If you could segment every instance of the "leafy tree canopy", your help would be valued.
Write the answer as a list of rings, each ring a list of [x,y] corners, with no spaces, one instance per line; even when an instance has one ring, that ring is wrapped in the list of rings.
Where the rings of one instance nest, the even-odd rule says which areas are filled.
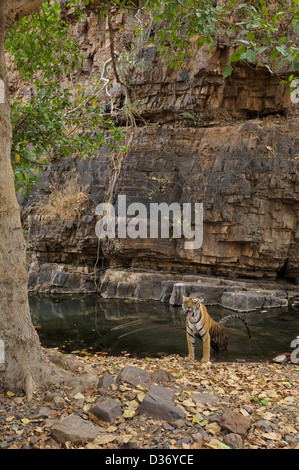
[[[228,39],[229,46],[234,49],[224,73],[226,77],[232,72],[234,63],[245,60],[267,67],[271,73],[276,72],[286,66],[294,72],[298,71],[299,61],[299,49],[298,45],[299,31],[299,0],[251,0],[246,2],[231,0],[172,0],[165,2],[161,0],[150,0],[144,2],[151,11],[155,23],[159,23],[159,28],[157,28],[156,39],[161,48],[169,57],[171,66],[176,65],[184,60],[190,49],[191,41],[195,41],[200,48],[203,44],[209,45],[212,51],[219,40]]]
[[[21,20],[12,28],[6,42],[6,48],[14,57],[14,63],[18,68],[24,80],[32,85],[32,96],[26,100],[12,97],[11,114],[13,129],[13,142],[12,161],[15,172],[17,190],[21,187],[26,191],[30,190],[37,177],[37,170],[50,159],[77,153],[84,157],[98,151],[104,145],[110,145],[116,152],[125,150],[123,129],[117,125],[111,109],[106,109],[99,97],[101,91],[107,84],[103,77],[94,75],[84,84],[76,82],[76,75],[82,64],[83,59],[76,41],[68,32],[69,25],[61,18],[61,3],[57,0],[46,0],[40,10]],[[109,0],[102,3],[102,15],[113,6],[119,8],[130,7],[146,9],[154,29],[154,40],[171,67],[180,66],[192,51],[191,44],[196,43],[198,48],[208,45],[212,51],[220,41],[227,41],[231,51],[226,68],[223,72],[225,78],[232,73],[236,62],[244,61],[268,68],[270,73],[277,73],[283,76],[282,83],[296,84],[299,62],[299,0],[251,0],[246,2],[231,0],[138,0]],[[74,6],[79,19],[86,15],[85,6],[94,0],[70,0],[69,5]],[[112,61],[117,73],[116,61]],[[136,35],[141,33],[137,27]],[[63,77],[67,77],[67,86]],[[71,89],[69,83],[75,83]]]
[[[14,56],[14,63],[26,84],[31,84],[32,93],[29,99],[11,97],[11,118],[13,129],[12,162],[15,174],[16,189],[29,193],[38,176],[38,171],[51,159],[77,154],[83,157],[97,153],[101,147],[107,145],[117,152],[125,150],[124,131],[116,125],[115,119],[99,98],[100,93],[107,84],[102,76],[95,74],[84,83],[80,83],[76,77],[84,59],[75,38],[68,34],[69,26],[62,18],[60,1],[45,0],[40,10],[16,23],[11,30],[6,42],[6,49]],[[69,3],[76,7],[76,13],[79,20],[85,13],[85,9],[78,0]]]

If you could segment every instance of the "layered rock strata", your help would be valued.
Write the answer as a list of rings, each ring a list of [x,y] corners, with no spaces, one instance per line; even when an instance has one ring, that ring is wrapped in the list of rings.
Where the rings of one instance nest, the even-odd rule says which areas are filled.
[[[128,149],[125,154],[116,156],[103,151],[84,160],[74,157],[57,161],[47,167],[29,201],[22,200],[24,223],[28,224],[29,254],[33,263],[30,273],[30,287],[39,290],[68,290],[67,282],[76,277],[76,290],[94,291],[94,269],[99,276],[107,266],[160,273],[177,273],[179,282],[184,274],[200,274],[238,279],[281,279],[299,283],[298,214],[299,110],[291,100],[287,89],[282,90],[279,76],[271,75],[267,69],[253,64],[236,64],[232,76],[224,79],[222,73],[230,53],[229,44],[220,43],[212,55],[205,46],[193,54],[179,70],[169,68],[153,43],[134,44],[134,31],[136,16],[115,12],[113,19],[116,50],[132,50],[131,62],[137,64],[130,68],[130,101],[138,110],[137,127],[131,128]],[[151,203],[203,203],[203,245],[197,250],[185,250],[183,238],[116,238],[99,242],[95,233],[97,218],[95,211],[97,205],[106,201],[110,194],[114,205],[119,195],[125,195],[128,203],[143,202],[148,210]],[[78,80],[84,80],[101,71],[104,63],[109,59],[110,43],[107,21],[99,13],[100,5],[96,2],[89,7],[86,21],[78,23],[67,8],[64,14],[78,40],[85,57],[83,68],[78,74]],[[74,178],[87,196],[86,208],[78,216],[70,217],[67,211],[54,218],[38,212],[40,205],[48,202],[52,186],[64,189]],[[124,101],[124,91],[110,71],[106,76],[112,85],[111,94],[115,107],[122,108]],[[240,300],[226,290],[221,296],[223,304],[236,306]],[[122,290],[127,296],[129,285],[118,286],[118,297]],[[83,266],[89,273],[75,273],[75,266]],[[111,98],[106,95],[101,98],[109,109]],[[15,92],[17,80],[12,76],[11,85]],[[119,65],[128,71],[128,64],[124,62]],[[102,282],[97,280],[97,290]],[[147,33],[154,35],[154,28]],[[155,289],[151,286],[153,298]]]
[[[32,263],[29,272],[29,288],[31,292],[58,294],[65,293],[98,294],[107,299],[126,299],[132,301],[145,301],[154,300],[176,306],[182,306],[183,296],[203,297],[205,305],[218,305],[227,309],[239,312],[247,312],[265,309],[283,309],[291,307],[299,308],[299,289],[285,282],[276,283],[272,282],[259,282],[244,280],[230,280],[219,277],[150,272],[138,272],[126,270],[107,269],[102,276],[97,276],[96,273],[79,267],[60,265],[52,263],[44,264],[40,267],[37,263]]]
[[[148,209],[151,203],[203,203],[203,243],[201,248],[196,250],[184,250],[184,239],[162,238],[118,238],[106,240],[99,245],[95,230],[98,218],[95,213],[96,205],[105,201],[111,174],[111,163],[107,156],[95,156],[85,160],[69,159],[47,169],[41,178],[37,192],[40,201],[48,199],[51,185],[66,186],[75,173],[79,185],[88,195],[86,209],[78,219],[69,219],[66,213],[55,219],[38,215],[31,204],[28,220],[29,249],[39,262],[74,263],[94,265],[98,257],[113,260],[114,264],[129,267],[239,277],[275,279],[279,277],[296,280],[299,276],[298,225],[298,171],[299,139],[297,133],[299,119],[286,121],[249,121],[236,126],[177,130],[159,127],[136,130],[115,185],[113,203],[117,202],[117,195],[126,195],[127,206],[134,202],[142,202]]]

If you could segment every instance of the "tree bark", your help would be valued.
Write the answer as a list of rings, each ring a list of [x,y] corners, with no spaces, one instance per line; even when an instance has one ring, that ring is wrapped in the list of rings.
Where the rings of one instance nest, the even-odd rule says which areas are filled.
[[[11,153],[12,131],[10,121],[10,115],[9,98],[4,53],[4,44],[6,33],[15,20],[30,12],[41,5],[43,0],[0,0],[0,80],[4,81],[5,93],[4,103],[0,103],[0,337],[1,345],[4,349],[4,360],[0,366],[0,386],[11,391],[24,390],[30,400],[34,388],[54,380],[56,371],[52,363],[48,361],[40,344],[39,338],[33,326],[29,307],[28,296],[26,260],[26,248],[20,218],[20,209],[16,196],[14,184],[14,177],[11,164]]]

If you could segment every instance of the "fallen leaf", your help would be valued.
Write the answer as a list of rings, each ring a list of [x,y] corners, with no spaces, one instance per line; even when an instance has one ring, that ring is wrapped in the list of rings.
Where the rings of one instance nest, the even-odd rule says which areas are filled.
[[[146,394],[144,393],[139,393],[137,396],[138,401],[141,403],[143,400]]]
[[[133,435],[131,434],[127,434],[122,436],[123,440],[124,445],[125,444],[127,443],[132,439]]]
[[[297,434],[297,432],[295,428],[291,426],[287,425],[286,427],[285,425],[284,431],[288,433],[295,434]]]
[[[21,422],[25,425],[29,424],[30,422],[31,424],[31,420],[27,419],[28,418],[25,418],[21,419]]]
[[[11,422],[14,418],[15,420],[15,416],[9,416],[6,418],[6,422]]]
[[[219,449],[220,447],[218,446],[222,444],[222,442],[217,439],[213,439],[215,438],[212,439],[205,445],[209,448],[215,449]]]
[[[189,449],[190,447],[190,445],[188,444],[183,442],[182,444],[182,448],[185,449]]]
[[[230,449],[230,447],[222,442],[220,442],[218,446],[218,449]]]
[[[100,434],[100,435],[96,437],[96,438],[93,442],[93,444],[100,445],[106,444],[115,440],[116,438],[117,437],[110,434]]]
[[[88,443],[85,447],[85,449],[104,449],[99,445],[97,445],[93,443]]]
[[[37,426],[36,428],[35,426],[35,432],[41,433],[45,430],[41,427]]]
[[[275,440],[279,440],[281,436],[277,434],[274,432],[270,432],[266,433],[261,433],[262,437],[266,438],[264,439]]]
[[[192,399],[187,399],[183,401],[182,404],[183,406],[188,407],[194,407],[194,403]]]
[[[124,410],[123,414],[124,418],[133,418],[135,416],[136,412],[136,410],[127,408],[127,409]]]
[[[214,422],[212,423],[210,423],[206,425],[205,430],[211,432],[209,433],[215,434],[219,433],[221,431],[221,427],[217,424],[219,423]]]
[[[131,409],[136,410],[140,405],[140,404],[137,400],[133,400],[131,401],[126,403],[126,404],[130,410]]]
[[[263,419],[271,421],[272,418],[275,417],[275,414],[272,413],[268,411],[267,411],[263,413],[261,413],[261,415]]]
[[[108,426],[106,430],[110,433],[111,432],[115,432],[117,430],[117,426],[113,426],[111,425],[109,426]]]
[[[80,393],[77,393],[73,398],[77,400],[82,399],[84,399],[84,395]]]

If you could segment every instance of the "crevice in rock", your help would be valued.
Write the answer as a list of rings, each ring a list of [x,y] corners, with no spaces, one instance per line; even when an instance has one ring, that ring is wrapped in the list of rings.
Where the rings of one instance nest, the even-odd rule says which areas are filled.
[[[286,117],[286,110],[282,110],[268,111],[270,112],[265,111],[259,112],[261,111],[252,110],[248,110],[247,113],[247,120],[260,119],[261,119],[265,118],[269,116]]]

